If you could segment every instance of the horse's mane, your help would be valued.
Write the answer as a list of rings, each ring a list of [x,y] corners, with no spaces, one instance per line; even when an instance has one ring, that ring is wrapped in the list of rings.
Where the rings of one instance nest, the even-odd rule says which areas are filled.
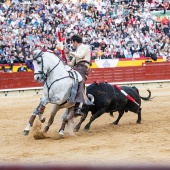
[[[36,55],[41,52],[41,50],[37,50],[39,49],[33,51],[33,55]]]

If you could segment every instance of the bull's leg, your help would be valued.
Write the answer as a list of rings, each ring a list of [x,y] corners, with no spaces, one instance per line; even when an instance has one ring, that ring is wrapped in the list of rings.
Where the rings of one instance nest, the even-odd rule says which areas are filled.
[[[114,117],[113,112],[112,110],[110,113],[111,118],[112,117]]]
[[[118,111],[119,113],[117,120],[112,123],[115,125],[116,125],[120,122],[119,121],[123,115],[124,114],[124,110],[120,110],[122,111]]]
[[[139,108],[138,115],[137,123],[141,123],[141,110],[143,109]]]
[[[96,112],[95,114],[91,116],[90,120],[86,125],[84,129],[86,131],[88,131],[90,128],[91,123],[97,118],[101,116],[102,114],[106,112],[106,108],[103,107],[103,108]]]
[[[64,132],[65,126],[68,122],[70,120],[74,117],[74,107],[67,109],[66,110],[62,117],[63,117],[63,119],[62,124],[60,128],[59,133],[60,136],[64,136]]]
[[[79,123],[77,124],[74,130],[76,132],[79,130],[81,125],[86,118],[88,114],[89,113],[83,113]]]
[[[49,129],[49,127],[53,124],[54,120],[54,118],[57,112],[60,108],[59,106],[55,104],[52,109],[51,113],[50,114],[50,118],[49,118],[47,126],[44,128],[43,132],[46,133]]]

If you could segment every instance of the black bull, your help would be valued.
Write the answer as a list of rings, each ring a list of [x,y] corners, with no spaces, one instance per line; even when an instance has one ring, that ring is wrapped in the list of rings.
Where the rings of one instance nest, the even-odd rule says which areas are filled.
[[[137,123],[141,123],[141,99],[145,100],[149,100],[151,96],[151,94],[150,90],[146,90],[150,93],[148,97],[141,97],[137,88],[136,87],[120,86],[122,90],[123,90],[133,98],[139,105],[136,104],[131,101],[123,94],[111,84],[103,83],[98,84],[94,83],[87,87],[87,94],[92,94],[94,97],[94,105],[87,106],[83,107],[82,112],[83,114],[80,120],[80,121],[75,128],[75,132],[79,130],[82,123],[86,118],[88,114],[89,111],[91,111],[92,115],[89,122],[85,126],[84,130],[89,130],[91,124],[95,119],[99,117],[106,112],[113,116],[113,112],[119,111],[118,112],[119,114],[117,120],[112,123],[116,125],[120,122],[119,121],[124,113],[130,111],[138,114],[138,116]]]

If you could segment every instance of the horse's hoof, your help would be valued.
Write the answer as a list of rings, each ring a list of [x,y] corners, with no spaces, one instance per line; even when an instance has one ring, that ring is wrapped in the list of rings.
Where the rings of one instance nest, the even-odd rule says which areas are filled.
[[[64,136],[64,130],[60,130],[59,132],[59,136],[62,137]]]
[[[40,119],[41,123],[44,123],[46,119],[45,120],[45,116],[41,121]]]
[[[25,136],[26,136],[30,133],[29,132],[28,130],[24,130],[22,134]]]

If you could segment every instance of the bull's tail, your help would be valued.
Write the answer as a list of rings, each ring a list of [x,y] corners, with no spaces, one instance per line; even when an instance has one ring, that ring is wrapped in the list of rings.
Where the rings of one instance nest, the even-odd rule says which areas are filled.
[[[147,101],[153,99],[152,97],[151,99],[151,91],[148,89],[147,88],[148,93],[149,93],[147,97],[143,97],[139,95],[140,97],[141,99]],[[132,88],[136,90],[138,94],[139,94],[139,90],[134,86]]]
[[[142,99],[147,101],[153,99],[152,97],[151,99],[151,91],[148,89],[147,88],[148,93],[149,93],[147,97],[144,97],[140,96],[141,98]]]

